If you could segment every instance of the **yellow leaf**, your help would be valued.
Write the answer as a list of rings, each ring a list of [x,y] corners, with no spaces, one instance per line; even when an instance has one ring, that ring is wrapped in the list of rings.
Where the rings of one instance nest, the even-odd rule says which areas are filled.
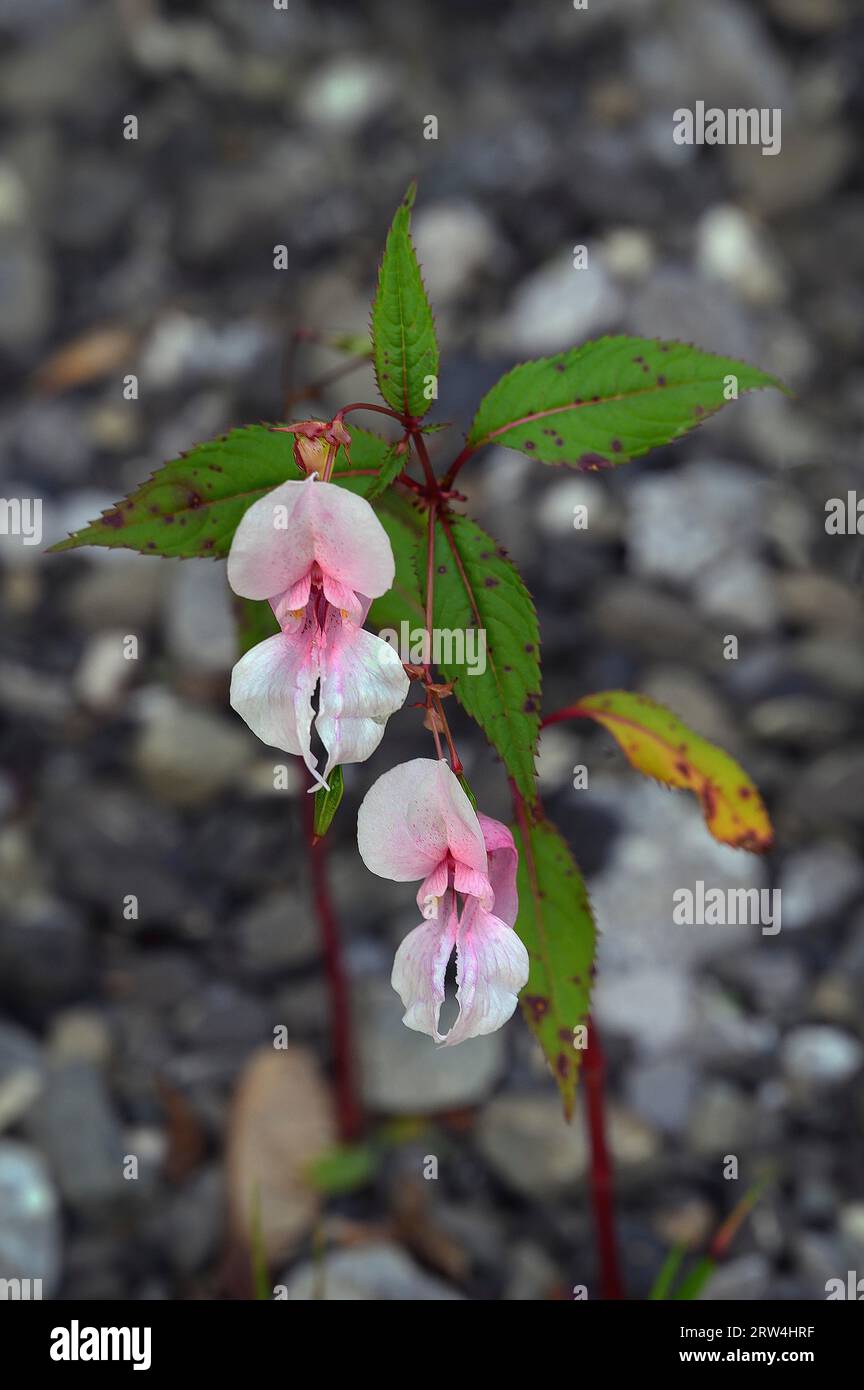
[[[762,854],[773,846],[773,828],[755,783],[730,756],[692,731],[669,710],[645,696],[623,691],[610,691],[589,696],[568,710],[571,717],[588,717],[603,725],[616,739],[633,767],[666,785],[692,791],[698,796],[709,832],[721,843]]]

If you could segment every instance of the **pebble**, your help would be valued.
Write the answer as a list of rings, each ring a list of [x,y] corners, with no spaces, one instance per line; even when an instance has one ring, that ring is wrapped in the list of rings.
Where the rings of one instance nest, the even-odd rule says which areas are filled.
[[[701,218],[696,229],[696,263],[707,279],[725,281],[743,301],[759,305],[777,303],[785,297],[784,276],[764,236],[744,211],[731,203],[713,206]]]
[[[729,1154],[739,1155],[752,1145],[754,1134],[754,1116],[752,1103],[739,1089],[726,1081],[712,1080],[701,1089],[690,1115],[687,1139],[689,1149],[694,1153],[707,1158]]]
[[[589,248],[586,268],[576,269],[570,254],[535,271],[518,286],[503,321],[489,330],[488,342],[512,354],[530,356],[554,353],[580,344],[586,339],[614,328],[619,321],[623,306],[622,298],[612,279],[600,263],[600,257]]]
[[[492,270],[495,257],[501,254],[499,237],[494,225],[479,204],[455,200],[422,206],[415,214],[412,225],[412,235],[428,293],[434,302],[448,302],[471,291],[479,277]]]
[[[680,1134],[684,1131],[697,1092],[698,1074],[692,1064],[686,1059],[669,1058],[637,1064],[627,1073],[626,1092],[628,1103],[634,1112],[655,1129],[674,1135]]]
[[[504,1033],[499,1031],[450,1048],[437,1047],[431,1038],[407,1028],[401,1022],[404,1009],[398,996],[387,981],[372,977],[356,981],[353,992],[355,1025],[358,1036],[358,1064],[364,1101],[370,1111],[388,1114],[427,1114],[479,1104],[488,1097],[504,1066]]]
[[[628,525],[628,556],[633,573],[685,586],[707,571],[722,574],[720,567],[736,568],[756,545],[763,488],[758,479],[742,468],[719,461],[702,460],[667,474],[646,474],[633,479],[627,493]]]
[[[23,1029],[12,1023],[0,1021],[0,1132],[15,1124],[31,1107],[38,1098],[43,1086],[43,1064],[41,1050],[37,1041]]]
[[[61,1258],[61,1235],[57,1196],[43,1157],[33,1148],[17,1140],[1,1139],[0,1144],[0,1279],[42,1280],[41,1297],[50,1298],[56,1293],[60,1278]]]
[[[792,1081],[810,1085],[839,1085],[848,1081],[858,1073],[864,1061],[864,1045],[850,1034],[828,1025],[804,1024],[791,1030],[783,1039],[781,1057],[784,1070]]]
[[[781,868],[778,884],[781,894],[784,928],[794,930],[818,924],[838,914],[864,891],[864,864],[849,844],[841,841],[820,840],[786,857]]]
[[[180,672],[193,674],[223,674],[229,672],[238,657],[235,619],[224,567],[205,560],[182,563],[172,570],[166,602],[166,639],[169,652]]]
[[[26,1130],[45,1155],[64,1201],[75,1211],[83,1214],[97,1212],[117,1202],[127,1185],[123,1177],[123,1136],[105,1081],[98,1070],[85,1061],[71,1061],[49,1067],[41,1102],[27,1117]]]
[[[143,725],[136,740],[134,759],[141,777],[154,795],[170,803],[182,806],[202,804],[223,792],[241,776],[255,747],[239,720],[233,725],[226,717],[178,700],[161,692],[142,710]]]
[[[317,921],[306,894],[299,885],[290,889],[278,890],[252,903],[234,922],[232,934],[236,947],[238,964],[243,973],[253,978],[268,978],[276,972],[311,964],[320,955],[320,936]]]
[[[320,1260],[303,1264],[281,1278],[283,1292],[276,1295],[292,1301],[307,1301],[318,1298],[328,1301],[453,1301],[464,1297],[440,1279],[424,1271],[399,1247],[390,1243],[380,1242],[324,1254]]]
[[[585,1177],[589,1169],[590,1157],[587,1135],[582,1125],[567,1125],[562,1114],[560,1100],[553,1094],[506,1094],[495,1097],[483,1110],[478,1118],[475,1134],[477,1146],[485,1159],[508,1185],[529,1198],[560,1196]],[[644,1171],[659,1153],[659,1140],[654,1131],[630,1111],[613,1104],[609,1114],[609,1143],[615,1160],[622,1168]]]

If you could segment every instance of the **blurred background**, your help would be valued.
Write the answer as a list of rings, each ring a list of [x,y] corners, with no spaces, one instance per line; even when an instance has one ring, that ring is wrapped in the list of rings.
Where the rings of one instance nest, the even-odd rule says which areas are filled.
[[[410,892],[366,874],[353,843],[356,806],[375,775],[427,747],[416,711],[400,713],[370,764],[349,770],[329,854],[351,976],[354,1054],[380,1150],[327,1171],[320,1201],[298,1175],[334,1142],[328,1012],[298,810],[299,785],[273,790],[273,760],[226,704],[235,637],[222,564],[92,551],[46,557],[42,548],[99,513],[167,458],[235,424],[281,418],[284,400],[340,363],[296,332],[363,333],[385,230],[411,176],[420,181],[413,227],[444,350],[434,457],[449,461],[480,395],[511,364],[613,330],[683,338],[778,373],[795,396],[764,393],[733,405],[685,441],[618,470],[582,477],[492,449],[462,474],[472,513],[507,546],[537,598],[545,647],[545,710],[618,685],[649,693],[739,758],[763,790],[777,828],[778,850],[764,863],[713,843],[692,799],[639,780],[603,731],[558,725],[542,741],[543,799],[586,873],[601,930],[596,1010],[606,1047],[623,1262],[629,1295],[643,1298],[672,1243],[702,1243],[768,1164],[775,1178],[707,1291],[710,1298],[824,1298],[826,1279],[864,1268],[864,719],[860,537],[825,534],[825,502],[861,485],[863,262],[860,114],[863,11],[849,0],[589,0],[369,3],[4,0],[0,4],[0,493],[43,501],[43,547],[0,536],[2,775],[0,781],[0,1278],[42,1278],[45,1298],[213,1299],[248,1293],[248,1265],[238,1247],[258,1187],[270,1275],[293,1298],[344,1298],[541,1300],[597,1291],[582,1118],[565,1127],[554,1088],[522,1022],[448,1052],[404,1028],[388,978],[395,944],[417,921]],[[782,109],[782,153],[675,145],[672,111],[696,103]],[[782,929],[672,926],[671,892],[700,879],[710,886],[782,888]],[[507,818],[503,770],[454,712],[461,753],[482,808]],[[297,417],[376,397],[365,366],[317,400],[295,399]],[[573,506],[586,502],[590,529],[573,530]],[[739,1181],[723,1180],[724,1155],[738,1156]],[[722,659],[725,634],[739,636],[738,660]],[[573,790],[575,765],[588,766],[589,788]],[[573,270],[573,247],[585,244],[589,268]],[[126,374],[138,376],[138,399],[123,398]]]

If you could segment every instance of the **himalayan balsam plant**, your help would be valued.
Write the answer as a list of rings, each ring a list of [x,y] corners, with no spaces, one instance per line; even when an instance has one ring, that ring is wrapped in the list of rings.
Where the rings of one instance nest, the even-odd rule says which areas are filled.
[[[164,556],[227,558],[227,578],[238,599],[241,656],[232,674],[230,704],[264,743],[302,758],[310,775],[312,844],[325,834],[342,799],[342,765],[365,761],[379,745],[414,681],[419,692],[418,757],[386,771],[367,791],[358,815],[358,850],[369,871],[401,883],[417,883],[418,924],[397,950],[391,982],[403,1000],[405,1025],[449,1046],[503,1026],[519,1004],[554,1076],[569,1119],[587,1038],[596,931],[586,890],[572,853],[539,804],[535,760],[542,725],[574,717],[603,724],[636,769],[662,783],[696,793],[709,831],[720,842],[758,853],[770,848],[772,830],[758,790],[736,762],[685,727],[672,712],[642,696],[618,690],[594,693],[542,719],[540,635],[532,598],[504,549],[462,510],[457,481],[463,468],[491,443],[523,452],[537,467],[599,469],[617,466],[688,433],[739,393],[780,384],[755,367],[672,341],[614,335],[512,368],[481,401],[463,446],[447,466],[433,466],[424,418],[437,393],[439,356],[434,323],[409,233],[413,185],[396,214],[384,250],[371,317],[371,351],[381,401],[344,404],[331,420],[243,426],[166,464],[136,491],[54,549],[99,545]],[[466,781],[444,707],[451,696],[476,723],[504,766],[514,803],[512,828],[482,814]],[[433,635],[442,632],[485,636],[486,664],[481,671],[454,660],[458,642],[432,667]],[[446,968],[455,950],[459,1013],[448,1033],[440,1030]],[[419,630],[425,634],[418,660],[375,633]],[[363,411],[389,418],[393,439],[354,425]]]

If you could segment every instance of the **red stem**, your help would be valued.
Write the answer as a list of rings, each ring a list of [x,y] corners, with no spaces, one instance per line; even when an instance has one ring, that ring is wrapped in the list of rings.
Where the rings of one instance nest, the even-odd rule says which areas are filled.
[[[623,1298],[623,1287],[619,1267],[614,1219],[614,1202],[612,1165],[606,1135],[605,1102],[605,1060],[594,1020],[588,1019],[588,1042],[582,1070],[590,1151],[591,1197],[600,1275],[601,1296],[605,1300],[619,1300]],[[516,819],[525,845],[530,844],[530,826],[525,800],[511,777],[509,781]],[[534,893],[538,892],[534,864],[530,854],[525,854],[525,865]],[[539,797],[533,815],[543,815]]]
[[[541,729],[557,723],[576,718],[590,718],[591,716],[581,708],[578,703],[554,712],[543,717],[541,721]]]
[[[612,1169],[606,1134],[605,1109],[605,1060],[594,1020],[589,1020],[588,1041],[583,1070],[586,1110],[591,1152],[591,1187],[595,1234],[599,1259],[601,1296],[605,1300],[620,1300],[624,1296],[619,1268],[614,1220],[614,1203]]]
[[[310,871],[314,907],[320,930],[329,998],[331,1035],[338,1125],[341,1140],[347,1143],[357,1138],[363,1127],[362,1109],[355,1090],[348,988],[338,924],[329,891],[326,867],[326,844],[323,838],[316,841],[314,833],[314,797],[305,791],[301,794],[303,820]]]

